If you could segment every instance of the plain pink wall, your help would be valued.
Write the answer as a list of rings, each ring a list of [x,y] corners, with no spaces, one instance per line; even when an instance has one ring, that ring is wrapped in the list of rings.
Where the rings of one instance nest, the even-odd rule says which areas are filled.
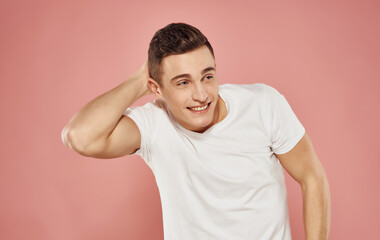
[[[163,239],[161,207],[160,199],[153,173],[138,155],[106,160],[84,157],[72,151],[61,142],[61,130],[75,113],[85,104],[97,96],[115,87],[142,66],[147,56],[148,44],[154,32],[172,22],[186,22],[199,28],[209,39],[215,50],[219,83],[265,83],[274,87],[284,94],[311,138],[315,149],[326,171],[331,188],[332,216],[330,239],[373,239],[378,233],[378,223],[380,195],[378,188],[380,160],[375,154],[378,150],[380,87],[379,79],[380,5],[375,1],[316,1],[312,2],[294,1],[232,1],[226,4],[219,1],[40,1],[4,1],[0,4],[0,102],[1,106],[0,219],[0,239],[8,240],[21,239],[38,240]],[[303,239],[302,199],[300,186],[286,173],[291,226],[293,239]],[[147,96],[131,106],[153,100],[153,96]]]

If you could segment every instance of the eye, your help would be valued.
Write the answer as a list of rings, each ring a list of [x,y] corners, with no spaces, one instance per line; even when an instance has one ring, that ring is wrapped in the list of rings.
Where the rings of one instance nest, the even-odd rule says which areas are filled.
[[[213,75],[209,75],[205,77],[207,78],[205,79],[209,79],[208,80],[213,78]]]
[[[187,81],[182,81],[180,82],[176,85],[180,86],[187,85],[182,83],[187,83]]]

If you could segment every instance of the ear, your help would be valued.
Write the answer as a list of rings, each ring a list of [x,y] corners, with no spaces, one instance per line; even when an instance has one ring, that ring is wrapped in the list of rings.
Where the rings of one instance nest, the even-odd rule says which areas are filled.
[[[151,91],[155,94],[157,98],[163,98],[163,96],[161,88],[157,81],[156,82],[153,78],[149,78],[148,81],[148,86]]]

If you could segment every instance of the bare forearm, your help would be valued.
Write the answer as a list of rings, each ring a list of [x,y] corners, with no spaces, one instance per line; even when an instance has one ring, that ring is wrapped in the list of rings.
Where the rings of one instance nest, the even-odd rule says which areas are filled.
[[[140,74],[135,74],[113,89],[97,97],[85,105],[80,111],[76,113],[62,131],[69,135],[65,138],[69,138],[70,142],[64,142],[72,148],[83,149],[90,143],[101,137],[107,137],[112,131],[116,125],[126,108],[142,96],[146,94],[146,86]]]
[[[303,215],[305,228],[306,240],[327,240],[329,235],[330,228],[331,212],[331,206],[329,186],[328,181],[324,178],[319,181],[315,181],[306,185],[302,187],[303,201]]]

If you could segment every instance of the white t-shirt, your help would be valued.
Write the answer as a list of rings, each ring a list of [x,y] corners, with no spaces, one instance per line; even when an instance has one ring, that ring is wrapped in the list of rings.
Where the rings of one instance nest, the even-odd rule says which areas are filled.
[[[219,85],[219,94],[226,104],[227,112],[226,117],[203,133],[193,132],[182,127],[175,119],[162,101],[155,100],[144,105],[126,109],[124,114],[136,122],[141,134],[141,147],[134,153],[141,156],[151,169],[155,177],[161,199],[165,240],[291,240],[285,180],[282,166],[274,153],[282,154],[292,149],[305,133],[305,129],[296,116],[284,96],[271,86],[261,83],[253,84],[227,84]]]

